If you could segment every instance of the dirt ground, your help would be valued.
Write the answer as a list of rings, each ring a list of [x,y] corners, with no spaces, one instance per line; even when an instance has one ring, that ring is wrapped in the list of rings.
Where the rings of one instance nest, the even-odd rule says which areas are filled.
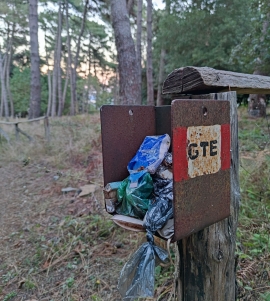
[[[54,180],[55,173],[45,172],[43,164],[23,166],[14,163],[0,168],[1,176],[0,189],[1,193],[0,204],[0,214],[1,226],[0,230],[1,248],[0,274],[1,300],[9,294],[14,296],[13,300],[87,300],[91,295],[93,300],[98,300],[99,296],[105,300],[120,300],[116,288],[118,275],[123,263],[130,252],[130,245],[124,245],[111,238],[103,237],[91,237],[91,233],[80,245],[80,239],[73,246],[69,241],[60,243],[63,250],[57,251],[52,248],[51,243],[56,244],[63,238],[63,234],[58,233],[67,216],[71,214],[78,217],[83,214],[79,210],[87,210],[93,214],[98,214],[101,207],[96,197],[85,198],[74,204],[73,195],[69,193],[68,195],[61,193],[61,185]],[[90,242],[93,238],[98,240],[93,248]],[[80,270],[86,268],[90,270],[81,274]],[[103,213],[101,219],[109,218]],[[110,271],[103,266],[110,266]],[[80,248],[89,249],[83,252]],[[72,288],[76,280],[76,287]],[[66,283],[67,279],[72,284]],[[89,286],[88,289],[81,286]]]
[[[0,145],[0,300],[33,301],[82,301],[86,300],[101,301],[112,301],[121,300],[117,287],[119,273],[130,255],[138,248],[146,235],[123,230],[111,222],[109,215],[104,210],[102,191],[102,163],[99,118],[96,116],[51,119],[51,140],[48,144],[44,139],[43,124],[22,128],[26,132],[35,135],[35,142],[30,145],[25,138],[18,142],[12,141],[11,145]],[[239,259],[237,271],[240,301],[268,300],[268,296],[260,298],[260,295],[269,292],[269,253],[266,249],[263,257]],[[172,286],[174,266],[157,269],[155,298],[145,300],[168,301]],[[82,198],[78,196],[80,188],[90,184],[95,190]],[[244,225],[240,225],[243,233],[249,233],[255,226],[245,225],[248,231],[244,232]],[[61,190],[70,187],[76,189],[66,193]],[[6,129],[12,135],[13,131]],[[246,158],[249,152],[245,151]]]
[[[78,132],[73,130],[74,125],[69,122],[68,127],[63,127],[67,132],[63,134],[72,146],[65,164],[55,164],[48,154],[41,155],[33,150],[25,152],[19,149],[25,149],[27,141],[22,141],[15,146],[18,150],[17,159],[13,160],[8,157],[12,151],[12,145],[0,159],[0,300],[48,300],[55,301],[66,300],[70,301],[83,300],[121,300],[117,287],[117,283],[120,271],[131,252],[137,248],[141,238],[136,234],[123,231],[110,221],[110,217],[103,209],[101,160],[100,135],[92,136],[90,148],[85,150],[84,154],[79,154],[79,150],[85,147],[80,141],[86,133],[78,138]],[[79,189],[87,184],[91,184],[95,191],[83,197],[78,196]],[[43,140],[37,136],[32,148],[41,144],[41,149],[46,147]],[[96,119],[92,118],[87,135],[91,135],[91,130],[96,124]],[[68,193],[61,190],[68,187],[77,189]],[[78,127],[85,122],[78,120]],[[78,150],[74,146],[77,138]],[[57,136],[52,139],[58,140]]]

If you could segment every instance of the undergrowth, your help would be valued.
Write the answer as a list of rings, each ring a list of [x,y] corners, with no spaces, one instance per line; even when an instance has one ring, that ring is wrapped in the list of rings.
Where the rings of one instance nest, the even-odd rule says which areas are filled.
[[[239,131],[240,157],[240,177],[241,199],[239,223],[237,234],[237,254],[239,258],[238,272],[239,300],[247,301],[260,300],[269,300],[270,296],[270,147],[270,122],[269,117],[260,119],[252,119],[247,117],[247,112],[240,110]]]
[[[146,235],[124,231],[114,225],[107,214],[102,210],[103,206],[101,193],[102,177],[101,142],[99,116],[94,115],[50,119],[50,141],[46,141],[42,123],[23,124],[19,127],[35,139],[31,144],[26,137],[21,136],[17,142],[13,127],[2,127],[10,136],[10,145],[4,139],[0,140],[0,164],[1,172],[7,179],[1,181],[0,188],[12,187],[12,191],[6,190],[1,209],[2,218],[7,224],[1,224],[0,237],[2,243],[0,250],[0,300],[39,300],[70,301],[93,300],[97,301],[110,300],[121,300],[117,290],[117,281],[119,273],[129,254],[136,250]],[[270,295],[270,147],[270,128],[268,119],[249,119],[246,112],[240,109],[239,132],[241,201],[239,223],[237,234],[237,249],[238,263],[237,267],[238,301],[270,301]],[[155,300],[162,301],[169,300],[173,287],[173,278],[174,268],[173,264],[156,267],[155,280]],[[63,195],[61,189],[69,186],[78,188],[89,183],[96,185],[97,191],[92,195],[81,199],[80,206],[90,205],[88,215],[80,214],[80,211],[69,211],[69,207],[77,204],[77,197],[72,194]],[[170,251],[174,261],[174,250]],[[21,224],[12,225],[19,220]]]

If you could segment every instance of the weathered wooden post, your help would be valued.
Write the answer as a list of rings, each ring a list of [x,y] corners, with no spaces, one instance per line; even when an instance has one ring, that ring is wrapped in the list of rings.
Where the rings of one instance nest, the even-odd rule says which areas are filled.
[[[45,116],[44,119],[44,124],[45,134],[45,138],[49,143],[50,139],[50,129],[49,120],[48,116]]]
[[[231,196],[230,217],[227,218],[183,239],[178,241],[179,261],[176,272],[176,290],[178,301],[232,301],[237,299],[235,248],[240,198],[239,177],[238,127],[237,114],[237,91],[241,93],[270,93],[270,77],[259,76],[216,70],[205,67],[200,68],[192,67],[187,67],[174,70],[166,79],[163,86],[163,94],[167,93],[172,94],[172,99],[200,99],[229,100],[230,104],[231,155],[231,168],[230,172],[231,184]],[[231,91],[231,89],[236,91],[228,92],[216,93],[223,91]],[[189,94],[189,96],[183,96],[183,94]],[[204,94],[205,95],[194,95],[192,94]]]
[[[237,93],[263,93],[270,94],[270,77],[251,75],[216,70],[209,68],[186,67],[175,70],[168,76],[163,85],[163,94],[172,94],[172,106],[138,106],[126,105],[120,106],[105,105],[101,109],[104,185],[124,179],[128,176],[127,165],[130,160],[135,154],[145,136],[169,134],[172,138],[173,173],[174,197],[173,203],[174,215],[174,233],[171,241],[177,241],[179,262],[176,267],[176,292],[178,301],[231,301],[236,300],[237,291],[236,284],[236,267],[235,258],[236,236],[240,200],[237,107]]]

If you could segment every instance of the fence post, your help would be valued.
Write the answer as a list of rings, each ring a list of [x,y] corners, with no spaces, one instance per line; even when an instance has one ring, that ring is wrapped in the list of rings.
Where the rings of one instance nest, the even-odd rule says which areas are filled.
[[[20,140],[19,136],[18,123],[15,123],[15,130],[16,140],[19,141]]]
[[[45,116],[44,121],[45,137],[45,138],[49,143],[50,139],[50,131],[49,120],[48,116]]]
[[[178,301],[231,301],[236,300],[237,293],[236,284],[236,262],[235,258],[236,234],[238,219],[240,197],[239,176],[238,126],[237,111],[237,97],[236,92],[228,92],[224,93],[216,93],[201,97],[203,98],[225,100],[230,100],[231,145],[231,216],[224,220],[202,230],[177,242],[178,249],[175,257],[179,259],[176,268],[176,290]],[[197,94],[194,98],[201,98]]]

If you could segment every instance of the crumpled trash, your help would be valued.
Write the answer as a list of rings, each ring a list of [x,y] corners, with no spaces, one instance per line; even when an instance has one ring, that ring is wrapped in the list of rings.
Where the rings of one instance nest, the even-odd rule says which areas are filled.
[[[167,154],[170,146],[170,136],[166,133],[165,135],[153,136],[146,136],[135,156],[131,160],[127,166],[130,176],[123,181],[117,191],[117,197],[118,201],[116,205],[116,212],[120,214],[143,219],[149,207],[151,196],[153,189],[153,182],[149,173],[155,173],[157,169]],[[112,203],[110,200],[108,206],[109,210],[113,210]]]
[[[144,227],[148,230],[154,233],[159,229],[161,229],[167,221],[169,219],[173,217],[173,213],[172,202],[167,200],[163,198],[157,198],[151,205],[145,216],[144,221]]]
[[[152,177],[154,185],[154,196],[144,218],[143,225],[147,230],[147,243],[143,244],[132,256],[122,269],[119,280],[118,287],[119,291],[122,296],[123,300],[133,301],[140,297],[153,297],[154,294],[155,256],[162,261],[165,261],[168,255],[168,252],[154,245],[153,235],[157,232],[164,237],[170,238],[174,234],[173,211],[172,203],[173,197],[173,182],[171,178],[162,177],[157,170],[156,174]],[[168,165],[161,169],[163,170],[168,169]]]
[[[166,239],[168,239],[172,237],[174,233],[174,219],[172,218],[170,219],[168,219],[164,226],[161,229],[157,230],[158,234],[162,237]]]
[[[103,190],[103,191],[105,202],[106,209],[108,213],[114,213],[117,201],[117,191],[121,184],[121,181],[117,182],[108,183]]]
[[[153,234],[159,231],[167,236],[171,234],[172,229],[170,224],[173,216],[173,206],[172,208],[173,193],[172,155],[168,153],[170,142],[170,136],[166,134],[161,136],[147,136],[140,147],[136,154],[128,164],[128,170],[131,175],[122,182],[117,192],[118,203],[116,209],[117,213],[143,219],[143,225],[147,231],[147,241],[135,252],[124,266],[120,274],[118,288],[123,300],[130,301],[145,297],[153,297],[154,293],[155,268],[156,260],[165,261],[168,256],[167,252],[154,244]],[[152,178],[150,174],[153,174]]]
[[[124,301],[131,301],[135,300],[140,297],[143,298],[153,296],[154,288],[155,275],[156,257],[163,262],[168,258],[168,252],[155,245],[152,233],[148,231],[147,236],[147,242],[141,245],[141,246],[131,257],[126,263],[123,268],[120,274],[118,285],[118,289]]]
[[[142,170],[147,170],[150,174],[154,174],[166,155],[170,146],[170,136],[167,134],[163,135],[157,136],[146,136],[144,140],[136,154],[128,164],[128,170],[130,174],[138,172]]]
[[[135,178],[134,176],[131,180],[130,176],[123,181],[117,191],[117,199],[116,212],[119,214],[125,215],[138,218],[143,219],[149,207],[151,200],[150,200],[153,189],[153,182],[151,177],[149,173],[137,173]]]

